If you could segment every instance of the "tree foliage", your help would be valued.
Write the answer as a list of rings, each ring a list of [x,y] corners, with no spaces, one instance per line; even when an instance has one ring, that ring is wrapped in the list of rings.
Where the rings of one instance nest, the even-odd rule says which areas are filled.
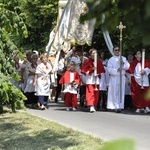
[[[3,110],[3,105],[7,103],[7,104],[11,106],[11,107],[14,112],[16,107],[22,107],[23,109],[23,101],[21,101],[26,99],[26,98],[19,89],[15,88],[11,83],[10,80],[15,79],[15,80],[19,80],[19,79],[18,75],[14,72],[12,58],[13,58],[13,54],[19,54],[19,50],[15,42],[14,37],[17,36],[23,37],[21,36],[27,37],[28,35],[28,33],[25,25],[22,19],[16,12],[9,9],[9,2],[8,5],[4,3],[0,3],[0,24],[1,22],[0,29],[0,55],[1,53],[0,62],[0,112],[4,111]]]
[[[57,0],[24,0],[21,5],[16,8],[20,13],[21,16],[23,17],[29,33],[28,37],[21,40],[20,42],[20,46],[24,49],[37,49],[37,50],[41,49],[45,50],[45,48],[47,44],[49,39],[49,35],[52,29],[56,23],[57,18],[58,2]]]
[[[13,67],[14,65],[12,59],[15,53],[16,54],[20,55],[20,51],[24,52],[27,49],[38,49],[45,47],[48,42],[49,34],[56,22],[57,13],[58,5],[58,1],[54,0],[8,0],[0,0],[0,51],[1,55],[0,62],[0,110],[1,112],[5,103],[10,105],[13,111],[14,111],[16,107],[23,107],[22,99],[23,100],[27,98],[16,88],[11,84],[10,80],[20,80],[20,78],[14,71]]]
[[[124,50],[129,51],[131,51],[135,49],[140,49],[144,47],[149,47],[150,43],[149,38],[150,40],[150,29],[148,25],[149,23],[150,25],[150,11],[149,7],[150,5],[150,1],[146,0],[96,0],[98,1],[92,0],[87,0],[87,4],[89,9],[88,13],[82,16],[81,19],[82,22],[86,20],[88,20],[92,18],[96,18],[97,20],[97,29],[101,30],[102,28],[109,31],[113,42],[115,44],[117,43],[116,40],[119,41],[119,30],[115,27],[119,25],[119,22],[123,22],[124,25],[126,25],[126,29],[123,30],[123,45]],[[103,18],[103,14],[105,14],[105,19]]]

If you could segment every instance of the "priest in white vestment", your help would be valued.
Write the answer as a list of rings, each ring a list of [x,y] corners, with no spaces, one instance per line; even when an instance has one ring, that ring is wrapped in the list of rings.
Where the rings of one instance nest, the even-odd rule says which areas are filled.
[[[120,60],[120,52],[119,47],[114,47],[113,51],[114,55],[108,61],[108,63],[107,68],[110,75],[109,81],[108,94],[107,105],[107,109],[113,109],[118,113],[122,111],[119,109],[124,109],[124,104],[125,88],[125,71],[129,69],[130,65],[126,59],[126,58],[122,56]],[[122,87],[121,92],[120,89],[120,72],[122,72]],[[121,93],[122,91],[122,96],[120,101],[120,91]],[[120,62],[122,65],[122,67],[120,67]]]

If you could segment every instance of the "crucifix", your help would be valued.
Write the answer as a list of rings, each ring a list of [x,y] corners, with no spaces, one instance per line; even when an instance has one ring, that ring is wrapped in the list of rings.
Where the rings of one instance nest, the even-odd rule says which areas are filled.
[[[124,28],[125,28],[127,27],[123,25],[121,21],[118,27],[117,25],[117,27],[120,31],[120,69],[123,65],[122,60],[122,32]],[[120,71],[120,103],[122,103],[122,71]]]

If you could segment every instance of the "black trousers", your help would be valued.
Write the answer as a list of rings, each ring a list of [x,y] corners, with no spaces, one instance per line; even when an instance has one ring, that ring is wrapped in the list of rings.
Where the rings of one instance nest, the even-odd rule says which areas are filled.
[[[83,107],[84,107],[85,99],[86,90],[86,86],[85,85],[81,85],[80,88],[80,106]]]
[[[102,109],[107,109],[107,91],[100,91],[98,105],[97,106],[97,110],[101,109],[100,108],[100,102],[101,104]]]
[[[26,102],[25,100],[25,105],[28,104],[37,104],[38,100],[38,98],[39,97],[35,96],[35,92],[29,92],[25,93],[25,95],[27,98]]]
[[[57,85],[56,89],[55,102],[57,103],[58,102],[58,98],[61,92],[62,86],[63,85],[59,84],[59,81],[61,77],[61,75],[57,74]]]
[[[124,106],[125,109],[129,108],[132,109],[133,107],[132,100],[132,96],[130,95],[125,95],[125,99]]]

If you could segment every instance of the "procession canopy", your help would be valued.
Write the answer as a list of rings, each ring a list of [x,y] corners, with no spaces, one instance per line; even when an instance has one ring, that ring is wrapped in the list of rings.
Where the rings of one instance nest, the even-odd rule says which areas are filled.
[[[49,43],[47,47],[47,51],[50,51],[50,55],[51,53],[56,54],[58,50],[58,49],[62,49],[65,51],[69,50],[72,43],[72,45],[78,44],[76,45],[82,45],[86,44],[90,45],[92,44],[92,40],[96,19],[93,19],[89,21],[85,21],[82,25],[80,22],[80,16],[86,13],[88,10],[85,0],[68,0],[67,5],[65,0],[60,0],[59,3],[59,13],[57,21],[57,25],[50,35],[50,38]],[[66,7],[65,5],[66,3]]]
[[[86,13],[87,13],[88,9],[86,4],[86,0],[70,0],[70,6],[68,10],[68,14],[65,16],[64,15],[64,20],[66,20],[65,25],[64,23],[63,37],[64,41],[67,41],[74,45],[76,44],[81,45],[87,44],[90,45],[92,44],[92,40],[96,19],[93,19],[89,21],[85,21],[82,25],[80,22],[80,16]]]

